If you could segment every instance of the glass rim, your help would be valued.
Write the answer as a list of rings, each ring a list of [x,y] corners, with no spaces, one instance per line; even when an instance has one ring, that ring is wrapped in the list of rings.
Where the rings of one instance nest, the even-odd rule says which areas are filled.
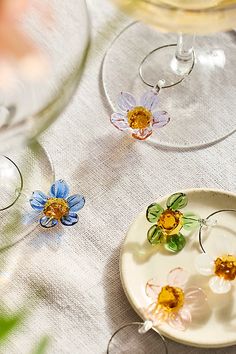
[[[23,177],[20,169],[16,163],[10,158],[9,157],[4,155],[0,155],[1,156],[6,159],[7,159],[10,164],[14,167],[17,172],[19,176],[19,184],[18,193],[15,198],[11,203],[6,206],[2,208],[0,208],[0,212],[4,211],[8,209],[14,205],[20,197],[22,193],[23,187],[24,186]]]
[[[145,322],[140,322],[136,321],[134,322],[130,322],[123,325],[118,328],[111,336],[108,342],[107,347],[106,354],[110,354],[110,346],[115,335],[125,328],[135,325],[136,326],[142,327],[143,326]],[[165,353],[161,353],[163,354],[167,354],[169,353],[167,344],[166,340],[163,336],[156,328],[152,327],[151,329],[155,330],[154,331],[159,337],[160,338],[164,348],[165,348]],[[148,329],[147,333],[149,331]]]

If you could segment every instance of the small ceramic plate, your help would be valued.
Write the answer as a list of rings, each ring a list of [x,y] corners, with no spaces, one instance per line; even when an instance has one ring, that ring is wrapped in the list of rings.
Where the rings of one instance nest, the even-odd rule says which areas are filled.
[[[140,308],[145,308],[151,303],[145,292],[145,286],[147,281],[152,278],[158,278],[165,283],[169,271],[174,268],[181,267],[187,270],[190,276],[188,284],[200,287],[206,292],[208,299],[208,305],[202,316],[193,319],[192,323],[188,329],[184,331],[180,331],[171,327],[165,323],[158,327],[162,334],[178,342],[199,347],[223,347],[236,344],[236,280],[230,292],[226,294],[220,295],[212,293],[208,286],[209,277],[205,277],[197,274],[194,265],[194,260],[197,255],[201,253],[198,241],[198,229],[193,232],[187,239],[186,245],[183,250],[178,253],[172,253],[159,246],[152,246],[147,240],[147,232],[151,225],[146,219],[146,209],[139,214],[132,224],[125,239],[121,252],[120,261],[120,266],[121,278],[124,290],[130,303],[136,312],[143,318]],[[193,212],[204,218],[216,210],[225,209],[236,209],[236,194],[228,192],[213,190],[196,189],[180,191],[188,195],[188,204],[184,210]],[[236,241],[236,213],[230,212],[225,212],[216,215],[217,224],[208,229],[203,235],[203,244],[206,251],[210,250],[212,244],[217,238],[223,235],[230,239],[235,245]],[[168,196],[156,201],[164,207]]]

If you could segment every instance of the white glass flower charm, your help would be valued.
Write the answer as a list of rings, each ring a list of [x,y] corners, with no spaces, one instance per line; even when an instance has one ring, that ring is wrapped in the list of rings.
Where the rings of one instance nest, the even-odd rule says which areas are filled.
[[[158,103],[158,99],[157,92],[153,90],[149,90],[142,96],[139,105],[133,95],[127,92],[121,92],[118,98],[118,106],[121,112],[117,112],[112,114],[111,119],[111,123],[118,129],[122,131],[130,131],[133,137],[139,140],[145,140],[152,134],[153,130],[159,129],[167,124],[170,120],[170,119],[166,111],[155,111],[156,107]]]
[[[209,282],[209,286],[211,290],[215,293],[220,294],[224,294],[230,291],[232,284],[236,277],[236,250],[228,239],[223,237],[215,243],[215,249],[213,249],[211,253],[203,253],[198,256],[195,261],[195,266],[198,272],[203,275],[207,276],[211,276]]]
[[[197,287],[192,287],[186,288],[186,283],[188,279],[188,273],[179,267],[168,272],[167,285],[161,285],[153,279],[148,281],[146,285],[146,293],[153,301],[147,308],[142,311],[146,319],[152,321],[154,327],[155,326],[159,325],[163,322],[167,322],[172,327],[179,330],[185,330],[192,321],[192,312],[199,311],[204,305],[207,299],[203,290]]]

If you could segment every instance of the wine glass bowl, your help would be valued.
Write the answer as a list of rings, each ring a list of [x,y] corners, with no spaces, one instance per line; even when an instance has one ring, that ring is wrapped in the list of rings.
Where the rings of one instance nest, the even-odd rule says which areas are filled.
[[[69,101],[78,84],[89,45],[89,23],[85,1],[81,0],[73,2],[73,6],[67,2],[60,0],[48,1],[31,0],[25,12],[18,20],[17,29],[20,33],[19,38],[19,50],[27,44],[27,51],[16,57],[14,49],[12,53],[7,52],[0,62],[0,72],[6,70],[5,78],[0,80],[0,132],[1,150],[6,151],[8,147],[24,142],[35,137],[50,125],[58,116]],[[14,29],[9,28],[10,32],[16,29],[14,24]]]
[[[54,180],[54,171],[51,160],[46,151],[35,140],[59,115],[69,102],[79,83],[84,66],[90,43],[90,27],[86,4],[86,0],[79,0],[71,2],[60,0],[19,0],[15,2],[3,0],[0,6],[0,54],[0,152],[8,155],[0,157],[0,182],[2,205],[0,205],[0,215],[1,219],[0,228],[1,233],[0,242],[0,249],[15,243],[34,230],[38,223],[31,211],[29,201],[32,191],[37,190],[48,192],[50,186]]]

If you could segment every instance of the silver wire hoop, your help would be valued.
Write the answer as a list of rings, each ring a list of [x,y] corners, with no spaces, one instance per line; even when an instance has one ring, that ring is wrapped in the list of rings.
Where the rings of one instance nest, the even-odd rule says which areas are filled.
[[[155,83],[151,83],[147,81],[144,77],[143,72],[143,66],[150,55],[151,55],[157,51],[166,48],[171,47],[175,47],[178,45],[174,43],[175,44],[170,44],[161,46],[149,52],[143,59],[140,64],[139,69],[139,75],[143,83],[150,87],[154,88],[156,85]],[[181,79],[174,83],[169,85],[164,85],[161,87],[162,89],[169,88],[175,86],[179,84],[188,76],[189,76],[193,69],[195,64],[195,54],[193,50],[192,55],[192,64],[189,70]],[[160,78],[159,80],[164,80],[164,78]]]
[[[21,172],[19,168],[15,162],[11,159],[8,157],[4,155],[1,156],[5,158],[12,164],[12,165],[16,170],[19,176],[20,182],[19,181],[19,186],[17,190],[18,193],[17,194],[15,198],[12,203],[11,203],[5,207],[4,208],[0,208],[0,212],[8,209],[14,205],[17,201],[21,195],[22,194],[23,186],[23,177]]]
[[[213,216],[220,213],[227,212],[232,212],[236,213],[236,209],[221,209],[223,210],[219,210],[212,213],[208,215],[205,219],[206,220],[208,220]],[[202,228],[206,225],[202,224],[201,223],[199,230],[199,244],[201,249],[203,253],[206,253],[205,249],[204,249],[202,241]]]
[[[144,324],[144,322],[131,322],[129,323],[124,325],[119,328],[114,332],[110,338],[107,346],[107,350],[106,354],[110,354],[110,345],[112,341],[112,340],[118,332],[122,331],[121,330],[130,326],[136,325],[140,327],[142,327]],[[155,329],[156,334],[157,333],[161,340],[166,351],[159,354],[169,354],[168,347],[167,348],[167,343],[164,337]],[[140,335],[142,335],[141,333]]]

